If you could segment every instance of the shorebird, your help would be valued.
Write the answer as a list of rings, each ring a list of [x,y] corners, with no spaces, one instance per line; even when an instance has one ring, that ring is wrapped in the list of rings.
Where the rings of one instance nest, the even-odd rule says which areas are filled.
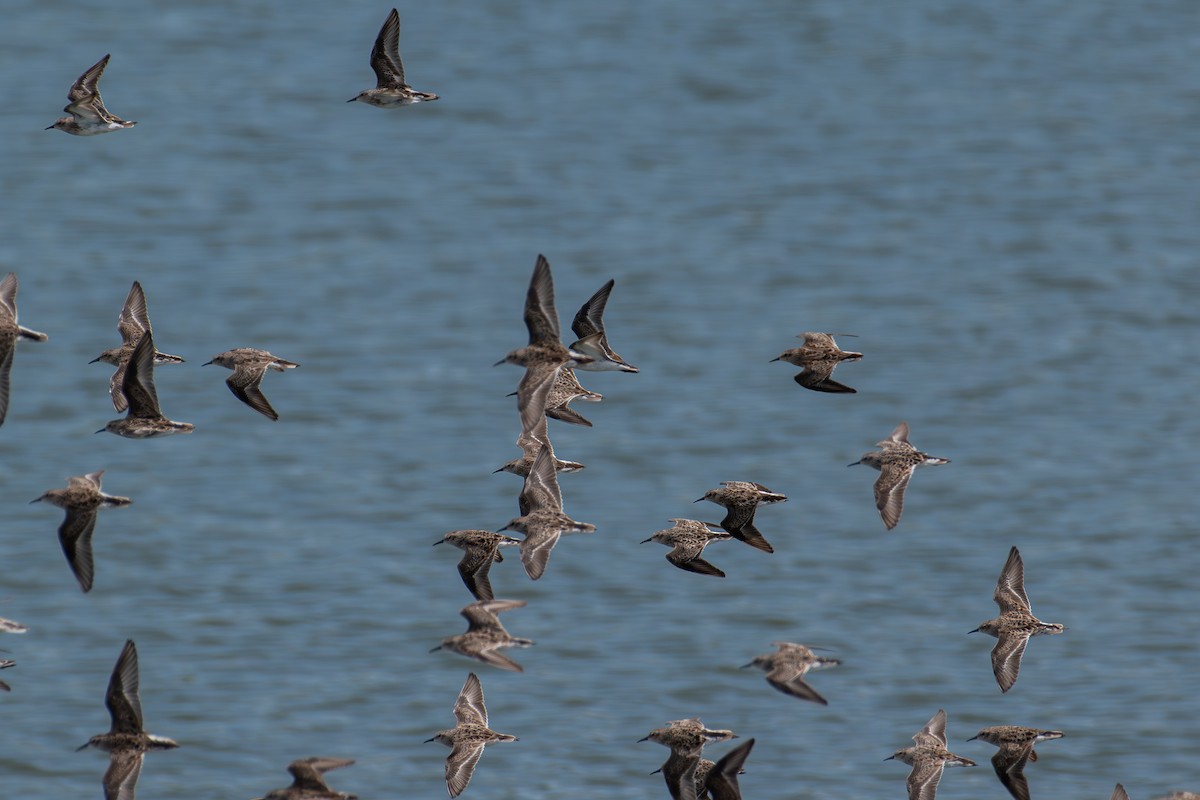
[[[58,529],[58,537],[65,557],[83,592],[87,593],[92,588],[94,575],[92,540],[99,509],[129,506],[133,501],[127,497],[110,495],[102,492],[101,479],[105,471],[101,470],[81,476],[69,477],[67,488],[49,490],[31,502],[48,502],[67,511],[64,520]]]
[[[15,273],[9,272],[0,282],[0,425],[6,417],[10,391],[10,376],[17,340],[22,338],[40,342],[49,339],[48,335],[19,325],[16,301],[19,283]]]
[[[233,370],[233,374],[224,381],[231,392],[240,400],[251,408],[272,420],[278,420],[279,416],[272,407],[259,387],[267,369],[283,372],[288,369],[295,369],[299,364],[279,358],[266,351],[252,348],[236,348],[216,355],[202,366],[213,364]]]
[[[457,797],[467,786],[486,745],[491,743],[517,741],[517,737],[496,732],[489,728],[483,693],[479,679],[474,673],[470,673],[459,695],[454,708],[457,725],[451,729],[440,731],[426,742],[437,741],[453,749],[445,762],[445,775],[448,792],[451,798]]]
[[[444,639],[441,645],[434,648],[429,652],[445,649],[509,671],[523,672],[523,668],[513,660],[497,652],[499,648],[515,646],[526,647],[535,643],[531,640],[511,636],[501,623],[498,614],[504,611],[525,606],[527,602],[519,600],[476,601],[460,610],[460,614],[470,623],[467,632]]]
[[[25,633],[29,629],[24,625],[15,621],[0,617],[0,632],[7,633]]]
[[[522,457],[507,463],[494,472],[506,471],[523,477],[527,477],[538,452],[544,447],[550,448],[555,470],[568,472],[583,469],[584,465],[576,462],[564,461],[553,456],[553,449],[548,435],[547,418],[548,401],[564,369],[554,373],[544,371],[541,382],[534,384],[522,380],[521,389],[514,393],[518,398],[518,410],[522,425],[522,432],[516,442],[523,452]]]
[[[615,284],[615,280],[610,279],[587,301],[581,307],[573,319],[572,330],[579,339],[571,345],[571,349],[591,356],[594,360],[578,367],[590,371],[619,371],[638,373],[638,368],[624,361],[608,344],[602,317],[610,294]]]
[[[550,554],[563,532],[595,532],[594,524],[575,522],[563,512],[562,496],[557,482],[552,452],[549,447],[542,447],[534,461],[519,497],[519,508],[521,516],[513,519],[501,530],[515,530],[526,535],[519,545],[523,566],[531,579],[536,580],[544,573]]]
[[[0,659],[0,670],[10,668],[15,666],[16,662],[9,659]],[[0,690],[8,692],[11,691],[11,687],[4,681],[0,680]]]
[[[489,571],[492,563],[504,561],[499,548],[509,545],[520,545],[520,540],[500,533],[484,530],[460,530],[447,533],[443,538],[433,544],[449,543],[463,550],[464,554],[457,567],[464,584],[477,600],[488,601],[495,599],[489,578]]]
[[[356,795],[334,791],[325,782],[323,776],[327,771],[349,766],[355,763],[354,759],[319,757],[314,756],[296,760],[290,763],[287,768],[294,781],[289,787],[274,790],[258,800],[358,800]]]
[[[864,454],[862,458],[848,466],[865,464],[879,470],[881,474],[874,484],[876,504],[886,528],[890,531],[898,524],[903,508],[905,490],[916,468],[925,465],[940,465],[949,463],[949,459],[932,456],[919,451],[908,442],[909,428],[907,422],[901,422],[893,431],[889,439],[876,443],[880,450]]]
[[[993,597],[1001,612],[999,617],[984,622],[970,633],[983,632],[999,639],[990,654],[995,678],[1002,692],[1007,692],[1017,680],[1024,651],[1031,636],[1058,634],[1066,630],[1062,624],[1042,622],[1034,616],[1025,590],[1023,561],[1017,548],[1013,545],[998,580]]]
[[[1016,800],[1030,800],[1030,790],[1024,774],[1024,769],[1027,762],[1036,762],[1038,758],[1033,746],[1038,742],[1062,738],[1064,732],[1013,726],[995,726],[982,729],[968,741],[979,739],[999,747],[998,751],[990,760],[1001,783]]]
[[[592,427],[592,423],[581,414],[569,407],[570,403],[577,399],[593,402],[598,402],[603,399],[603,395],[586,389],[579,382],[573,368],[562,366],[556,374],[546,403],[545,412],[548,417],[571,424]]]
[[[137,652],[133,640],[127,640],[111,675],[104,702],[112,720],[109,732],[93,736],[77,750],[82,750],[90,746],[110,752],[110,763],[103,780],[106,800],[132,800],[145,752],[160,749],[171,749],[179,746],[174,740],[144,732],[142,711],[139,695],[139,680]]]
[[[708,729],[698,717],[668,722],[665,727],[653,730],[638,742],[653,741],[670,748],[671,754],[658,771],[662,773],[673,800],[697,800],[695,777],[704,745],[710,742],[726,741],[737,737],[732,731],[723,729]]]
[[[103,362],[117,367],[110,380],[110,393],[114,407],[117,412],[124,412],[128,405],[122,390],[122,386],[127,364],[135,348],[143,334],[152,330],[144,290],[138,281],[134,281],[125,301],[117,323],[117,329],[123,339],[120,347],[106,350],[89,363]],[[183,358],[179,356],[156,351],[154,353],[154,365],[185,362]]]
[[[726,508],[727,513],[719,526],[736,538],[755,548],[773,554],[773,548],[753,524],[757,506],[787,501],[786,495],[773,492],[761,484],[741,481],[724,481],[721,488],[709,490],[695,502],[708,500]]]
[[[161,413],[154,382],[153,369],[156,350],[151,332],[147,331],[141,338],[130,356],[122,382],[122,392],[129,404],[126,418],[108,421],[104,428],[97,432],[107,431],[128,438],[147,438],[165,435],[191,433],[195,428],[191,423],[171,421]]]
[[[571,350],[563,345],[560,338],[559,320],[555,304],[552,274],[548,260],[539,253],[526,295],[524,311],[524,320],[529,336],[529,342],[526,346],[510,352],[495,365],[510,363],[525,367],[526,371],[518,388],[519,401],[533,392],[534,388],[542,384],[550,373],[556,373],[562,367],[574,367],[592,360],[590,356]]]
[[[103,58],[77,78],[68,92],[68,105],[63,109],[69,116],[58,119],[45,130],[58,129],[73,135],[89,136],[132,127],[138,123],[131,121],[126,121],[109,112],[105,107],[98,88],[98,83],[110,59],[110,55],[106,54]]]
[[[796,337],[804,339],[804,344],[800,347],[787,350],[771,362],[784,361],[804,369],[793,378],[798,384],[811,390],[830,393],[856,393],[855,389],[832,380],[831,376],[835,368],[844,361],[856,361],[862,359],[862,353],[841,350],[837,345],[832,334],[815,332],[805,332]]]
[[[913,738],[916,745],[896,752],[886,760],[896,759],[912,767],[907,783],[909,800],[933,800],[945,766],[977,766],[975,762],[955,755],[946,749],[946,713],[940,709]]]
[[[362,102],[376,107],[391,108],[422,102],[437,100],[439,95],[415,90],[405,82],[404,68],[399,53],[399,34],[400,26],[398,12],[394,7],[389,14],[379,32],[371,52],[370,65],[377,78],[376,88],[364,90],[347,102]]]
[[[658,531],[642,543],[656,542],[674,548],[665,556],[669,562],[680,569],[700,574],[725,577],[724,572],[701,558],[704,548],[713,542],[727,540],[732,538],[727,532],[711,530],[706,523],[688,519],[671,519],[675,527]]]
[[[756,740],[752,738],[732,749],[715,763],[703,758],[699,760],[694,777],[697,796],[702,799],[707,798],[714,800],[741,800],[741,794],[737,776],[744,772],[743,766]]]
[[[837,665],[841,663],[839,659],[817,656],[805,645],[788,642],[773,642],[772,646],[779,648],[776,652],[757,656],[742,668],[757,667],[767,673],[766,680],[773,687],[784,694],[825,705],[829,705],[827,701],[802,679],[808,671]]]

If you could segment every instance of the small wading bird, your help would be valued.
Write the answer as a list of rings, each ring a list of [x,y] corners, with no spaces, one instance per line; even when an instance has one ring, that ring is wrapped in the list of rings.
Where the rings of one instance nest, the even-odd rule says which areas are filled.
[[[106,800],[133,800],[135,787],[142,766],[144,755],[148,750],[171,749],[179,746],[174,740],[149,734],[144,731],[142,711],[139,694],[139,679],[137,650],[133,640],[127,640],[111,675],[104,702],[111,717],[110,731],[93,736],[76,750],[82,750],[90,746],[110,752],[110,763],[103,779]]]
[[[347,102],[362,102],[377,107],[390,108],[439,99],[436,94],[414,90],[405,81],[404,67],[398,50],[400,23],[397,9],[393,8],[389,14],[379,32],[371,52],[370,64],[377,77],[376,88],[364,90]]]
[[[912,767],[907,782],[908,800],[934,800],[945,766],[977,766],[976,762],[957,756],[946,749],[947,741],[945,732],[947,719],[944,710],[939,710],[913,738],[916,745],[896,752],[885,760],[895,759]]]
[[[425,742],[439,742],[453,749],[445,762],[445,776],[448,793],[452,799],[464,791],[469,783],[486,745],[496,742],[508,742],[517,741],[517,737],[496,732],[489,728],[483,693],[479,679],[474,673],[470,672],[453,709],[458,724],[454,728],[440,731]]]
[[[70,89],[68,95],[68,105],[63,109],[69,116],[58,119],[45,130],[57,129],[73,135],[87,136],[100,134],[135,126],[137,122],[124,120],[109,112],[105,107],[98,88],[98,83],[110,59],[110,55],[106,54],[103,58],[79,76]]]
[[[48,335],[19,325],[16,301],[19,284],[16,274],[10,272],[0,282],[0,425],[4,422],[6,416],[10,391],[10,377],[17,340],[24,339],[43,342],[49,339]]]
[[[65,510],[66,515],[58,530],[60,544],[67,561],[83,592],[87,593],[92,588],[94,576],[92,538],[100,509],[128,506],[133,502],[129,497],[108,495],[102,491],[101,482],[104,471],[100,470],[86,475],[69,477],[66,489],[51,489],[30,503],[47,502]]]
[[[999,617],[982,623],[969,633],[983,632],[999,639],[990,654],[995,678],[1002,692],[1007,692],[1015,683],[1018,677],[1022,658],[1030,637],[1038,635],[1051,635],[1065,632],[1063,624],[1042,622],[1034,616],[1025,590],[1023,561],[1017,548],[1013,546],[999,577],[994,594],[994,600],[1002,613]]]
[[[949,463],[949,459],[932,456],[919,451],[908,442],[909,427],[906,422],[901,422],[893,431],[889,439],[876,443],[880,450],[864,454],[859,460],[847,466],[865,464],[879,470],[881,474],[874,484],[876,506],[887,529],[891,530],[898,524],[903,508],[905,490],[916,468],[925,465],[940,465]]]
[[[327,771],[352,765],[356,762],[352,759],[321,757],[308,757],[291,762],[287,768],[294,778],[293,782],[289,787],[272,791],[258,800],[357,800],[356,795],[334,791],[326,784],[323,776]]]
[[[1001,783],[1016,800],[1030,800],[1030,789],[1024,774],[1024,769],[1027,762],[1036,762],[1038,757],[1033,746],[1039,742],[1062,738],[1064,734],[1060,731],[1055,731],[1013,726],[994,726],[983,729],[968,741],[979,739],[999,747],[998,751],[991,759],[994,770]]]
[[[144,291],[138,281],[134,281],[118,319],[117,329],[123,339],[120,347],[106,350],[90,363],[103,362],[117,367],[110,380],[110,394],[116,412],[124,412],[128,406],[122,387],[127,364],[142,335],[152,330],[148,314],[147,302]],[[179,356],[160,352],[156,350],[153,358],[155,366],[170,363],[183,363],[184,359]]]
[[[803,387],[814,391],[830,393],[856,393],[855,389],[832,380],[831,376],[836,367],[844,361],[856,361],[862,359],[862,353],[841,350],[837,345],[831,333],[806,332],[797,336],[804,339],[804,344],[798,348],[789,349],[771,362],[783,361],[802,368],[802,372],[795,375],[794,380]]]

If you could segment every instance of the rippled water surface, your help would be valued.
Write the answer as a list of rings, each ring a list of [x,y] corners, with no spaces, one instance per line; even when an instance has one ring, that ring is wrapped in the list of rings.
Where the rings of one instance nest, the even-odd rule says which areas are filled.
[[[470,798],[663,797],[661,746],[635,741],[665,721],[694,715],[758,740],[741,783],[747,798],[903,797],[904,767],[885,762],[939,707],[948,710],[951,748],[983,766],[946,775],[939,798],[1004,797],[987,763],[992,746],[963,741],[987,724],[1019,724],[1067,731],[1027,773],[1039,797],[1104,798],[1119,779],[1136,799],[1196,786],[1197,626],[1195,415],[1200,183],[1200,39],[1191,2],[1081,3],[654,2],[426,4],[400,8],[408,80],[442,100],[389,112],[344,102],[373,81],[366,58],[387,4],[114,1],[82,4],[11,2],[0,29],[3,74],[0,269],[19,273],[21,321],[52,338],[18,346],[0,452],[0,614],[29,624],[29,634],[7,637],[0,780],[8,797],[99,797],[104,756],[71,750],[108,724],[102,693],[124,639],[138,641],[147,728],[184,746],[148,757],[139,797],[250,798],[287,783],[286,762],[312,753],[358,758],[330,781],[362,798],[443,797],[443,747],[421,741],[451,724],[454,698],[470,668],[481,674],[493,725],[521,741],[489,748],[468,791]],[[529,601],[504,622],[538,646],[513,653],[527,671],[512,675],[430,648],[463,628],[456,551],[429,546],[449,529],[499,527],[515,515],[519,479],[490,471],[516,455],[515,368],[490,365],[526,339],[520,309],[537,252],[551,259],[563,323],[610,276],[617,282],[606,316],[612,343],[642,373],[582,375],[606,400],[581,407],[594,429],[551,423],[556,451],[589,467],[561,479],[569,513],[599,532],[563,539],[542,581],[529,582],[513,554],[492,571],[497,594]],[[188,360],[157,372],[163,411],[197,426],[194,435],[141,442],[92,433],[112,417],[107,369],[86,362],[117,341],[114,321],[132,279],[144,283],[159,346]],[[731,542],[707,553],[730,577],[718,580],[674,570],[647,537],[673,517],[718,518],[718,507],[691,502],[722,480],[757,480],[791,498],[758,514],[774,556]],[[1015,689],[1001,696],[987,661],[993,640],[965,633],[997,612],[990,595],[1011,545],[1021,547],[1035,613],[1069,631],[1031,642]],[[100,514],[94,591],[79,593],[55,541],[61,511],[28,500],[96,468],[133,506]],[[903,419],[918,447],[953,461],[914,477],[901,526],[886,533],[872,505],[873,470],[844,468]],[[865,359],[837,371],[857,396],[808,393],[773,359],[803,330],[849,332]],[[845,664],[811,677],[829,707],[792,701],[740,666],[781,639],[828,647]],[[73,78],[109,51],[104,100],[137,128],[89,140],[47,131]],[[282,420],[272,424],[232,398],[210,356],[239,345],[266,348],[303,366],[263,383]]]

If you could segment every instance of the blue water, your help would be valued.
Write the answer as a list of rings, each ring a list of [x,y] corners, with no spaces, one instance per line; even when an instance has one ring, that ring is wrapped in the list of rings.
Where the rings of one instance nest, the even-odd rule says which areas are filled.
[[[286,762],[313,753],[359,759],[330,782],[361,797],[444,797],[443,747],[421,742],[445,726],[467,671],[480,673],[494,728],[521,737],[484,754],[469,798],[662,797],[663,747],[635,741],[666,721],[692,715],[759,740],[741,782],[746,798],[903,797],[904,767],[885,762],[939,707],[948,710],[951,749],[983,765],[946,774],[939,798],[1004,797],[987,762],[992,746],[962,742],[986,724],[1020,724],[1066,731],[1027,773],[1038,797],[1105,798],[1118,780],[1138,799],[1196,786],[1198,554],[1195,545],[1196,254],[1200,252],[1200,46],[1193,3],[1035,2],[989,7],[957,2],[679,2],[427,4],[400,8],[408,80],[442,100],[390,112],[344,102],[373,83],[366,56],[390,5],[312,3],[9,3],[0,32],[3,228],[0,269],[19,273],[21,321],[52,339],[19,345],[0,448],[0,613],[32,628],[8,638],[0,782],[9,797],[99,797],[104,756],[71,750],[108,725],[102,693],[124,639],[138,641],[147,728],[184,746],[147,757],[140,797],[253,797],[287,783]],[[605,402],[580,405],[593,430],[550,423],[557,453],[589,467],[561,480],[569,513],[599,532],[563,539],[542,581],[528,582],[514,556],[492,570],[497,595],[529,601],[503,621],[538,646],[512,654],[527,670],[514,675],[428,648],[464,628],[456,552],[428,546],[453,528],[498,528],[515,515],[519,479],[490,471],[516,455],[515,368],[490,365],[525,340],[520,307],[537,252],[551,259],[563,323],[610,276],[618,281],[606,315],[612,345],[643,372],[580,376]],[[143,442],[92,433],[112,417],[106,368],[86,362],[117,342],[115,319],[132,279],[144,283],[159,347],[189,360],[157,372],[163,411],[197,426],[194,435]],[[756,480],[792,498],[759,514],[773,557],[732,542],[707,553],[730,577],[716,580],[674,570],[645,538],[677,516],[717,519],[720,508],[691,502],[722,480]],[[1070,630],[1030,642],[1018,685],[1001,696],[987,660],[993,640],[965,633],[996,613],[991,590],[1011,545],[1021,547],[1035,613]],[[94,591],[79,593],[54,537],[62,513],[28,501],[72,476],[104,468],[106,489],[136,501],[99,517]],[[844,468],[905,419],[917,446],[953,462],[915,475],[901,526],[886,533],[871,503],[872,470]],[[803,330],[849,332],[865,359],[837,371],[857,396],[807,393],[774,358]],[[811,676],[829,707],[789,700],[741,665],[782,639],[829,647],[844,666]],[[274,424],[235,401],[206,360],[235,346],[259,346],[303,365],[263,384],[282,419]],[[74,78],[108,51],[114,55],[101,85],[108,108],[139,126],[90,140],[48,131]]]

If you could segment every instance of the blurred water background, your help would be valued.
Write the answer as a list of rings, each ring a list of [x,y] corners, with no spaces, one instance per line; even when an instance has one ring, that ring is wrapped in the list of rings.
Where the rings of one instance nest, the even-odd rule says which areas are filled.
[[[747,798],[903,797],[906,768],[885,762],[937,710],[948,710],[951,749],[983,765],[945,776],[942,799],[1006,796],[986,762],[994,748],[963,741],[988,724],[1064,729],[1027,774],[1037,796],[1102,799],[1119,780],[1139,799],[1198,785],[1196,469],[1196,303],[1200,288],[1200,22],[1193,2],[792,2],[424,3],[400,8],[408,81],[442,100],[390,112],[344,102],[374,82],[366,58],[390,5],[313,2],[10,2],[0,27],[3,224],[0,270],[19,273],[21,322],[52,336],[17,348],[8,421],[0,431],[0,612],[31,627],[0,642],[19,666],[5,672],[0,782],[11,797],[99,797],[104,757],[71,750],[108,725],[102,694],[124,639],[138,641],[147,730],[180,740],[181,750],[149,755],[139,797],[251,798],[288,783],[287,762],[313,753],[360,759],[330,782],[363,798],[444,797],[443,747],[421,742],[445,726],[467,671],[480,673],[494,727],[522,741],[488,749],[468,790],[470,798],[663,797],[661,746],[634,741],[668,720],[689,716],[759,739],[741,783]],[[490,472],[516,454],[515,368],[490,365],[526,340],[520,309],[537,252],[551,259],[563,324],[609,276],[618,281],[606,314],[612,345],[643,372],[580,376],[605,402],[581,407],[594,429],[550,423],[558,454],[589,466],[561,479],[568,512],[599,531],[563,540],[539,583],[527,580],[514,553],[492,571],[497,596],[529,601],[503,619],[513,634],[538,640],[515,675],[429,649],[463,628],[456,551],[429,547],[450,529],[500,527],[516,514],[517,477]],[[118,340],[113,323],[133,279],[144,283],[159,347],[189,360],[157,371],[164,413],[196,424],[194,435],[141,442],[92,433],[114,416],[106,391],[110,368],[86,363]],[[773,557],[734,542],[709,548],[724,581],[676,571],[646,539],[672,516],[719,520],[720,508],[691,502],[722,480],[756,480],[791,498],[758,514]],[[1035,613],[1070,630],[1031,642],[1016,688],[1001,696],[988,665],[993,640],[965,633],[997,612],[990,595],[1010,545],[1021,547]],[[94,469],[134,506],[100,514],[94,591],[79,593],[54,537],[62,512],[28,500]],[[901,526],[886,533],[872,504],[873,470],[845,468],[905,419],[916,446],[953,462],[915,475]],[[806,330],[854,333],[866,358],[837,371],[857,396],[819,395],[796,386],[790,365],[768,363]],[[829,647],[845,664],[811,678],[830,706],[791,701],[740,667],[779,639]],[[89,140],[49,131],[74,77],[110,51],[103,98],[137,128]],[[274,424],[234,400],[209,357],[237,345],[261,347],[303,365],[262,387],[283,418]]]

